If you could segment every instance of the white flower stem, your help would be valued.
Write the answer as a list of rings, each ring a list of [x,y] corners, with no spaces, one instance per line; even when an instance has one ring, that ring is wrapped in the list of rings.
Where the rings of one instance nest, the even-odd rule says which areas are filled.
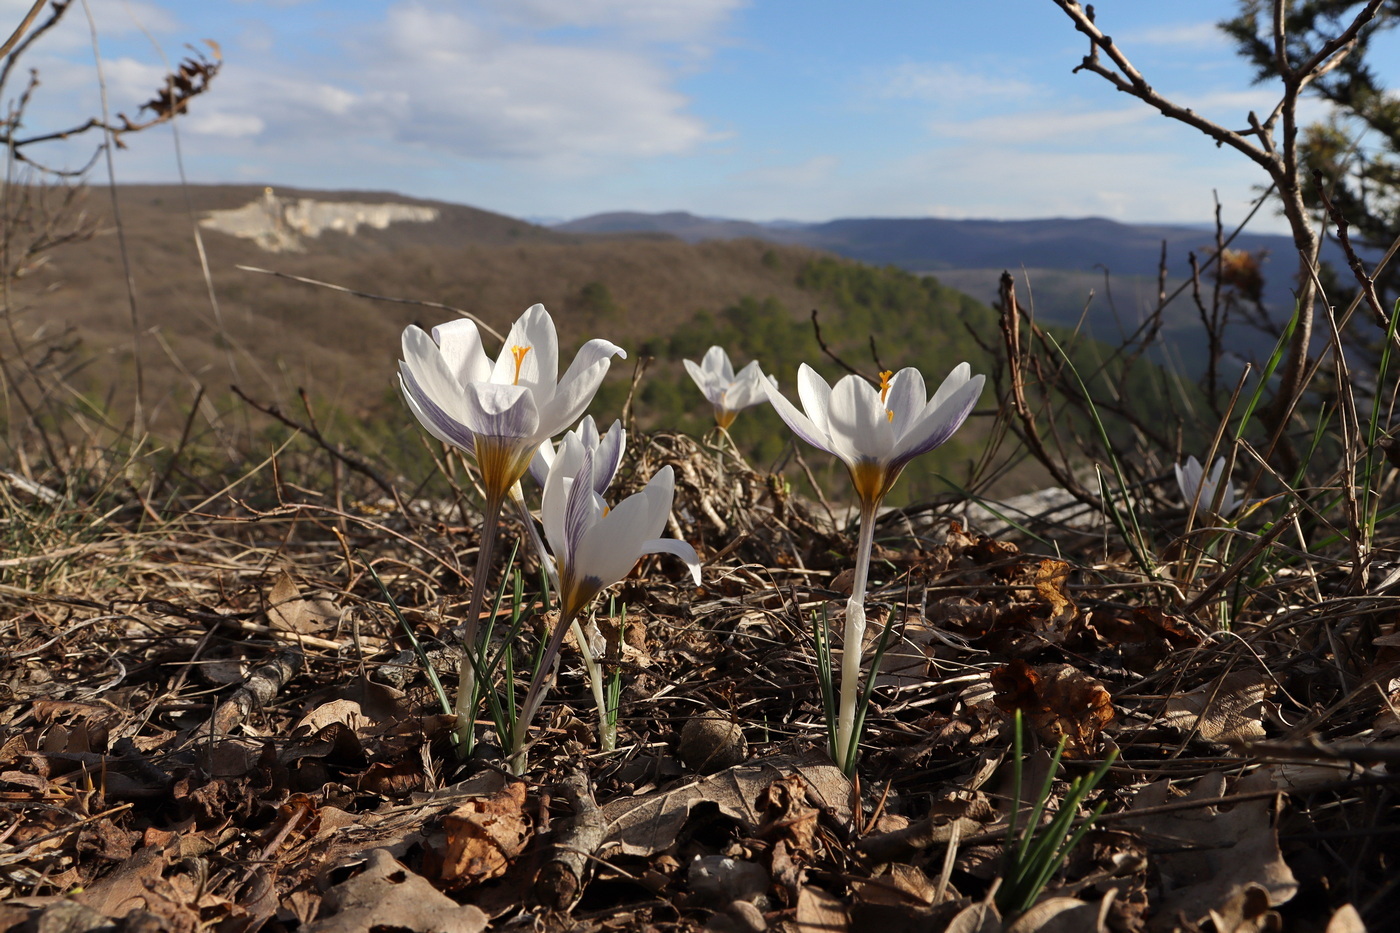
[[[596,659],[588,638],[580,622],[576,618],[571,625],[571,629],[578,644],[582,661],[600,717],[600,740],[603,751],[611,751],[615,740],[615,731],[607,728],[607,713],[603,674],[600,663]],[[545,568],[553,593],[561,593],[560,583],[556,566],[545,545],[523,496],[523,491],[518,483],[511,488],[511,497],[519,511],[521,520],[526,527],[541,564]]]
[[[855,569],[851,596],[848,600],[842,658],[836,746],[830,750],[833,759],[842,770],[849,774],[852,770],[854,756],[853,739],[856,723],[860,676],[862,665],[862,645],[866,627],[864,603],[867,586],[878,502],[868,504],[862,503]]]
[[[493,497],[489,495],[486,499],[476,567],[474,572],[467,616],[459,630],[463,652],[459,670],[458,688],[455,703],[457,718],[455,731],[459,756],[465,757],[470,754],[474,745],[474,726],[477,701],[477,682],[476,659],[484,654],[484,646],[480,644],[481,616],[503,501],[500,496]]]
[[[525,746],[529,728],[545,696],[552,686],[557,672],[557,663],[565,632],[576,624],[576,615],[569,615],[556,625],[532,679],[515,721],[510,753],[507,759],[507,765],[513,773],[519,774],[524,772],[527,762]]]

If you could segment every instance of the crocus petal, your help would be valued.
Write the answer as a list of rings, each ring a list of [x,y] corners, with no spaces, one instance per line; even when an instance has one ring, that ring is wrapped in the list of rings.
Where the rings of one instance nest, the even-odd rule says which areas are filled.
[[[432,337],[440,349],[441,356],[459,385],[489,380],[491,372],[491,364],[484,350],[476,322],[466,319],[443,323],[433,328]]]
[[[970,363],[964,362],[956,366],[945,379],[928,404],[926,411],[938,408],[957,391],[970,381],[971,375]]]
[[[642,492],[627,498],[581,533],[572,556],[572,567],[579,579],[591,581],[599,590],[619,581],[629,573],[635,564],[645,541],[649,540],[647,533],[649,514],[648,502]]]
[[[808,418],[824,436],[830,437],[831,430],[829,420],[830,400],[832,389],[828,383],[808,365],[804,363],[799,366],[797,382],[799,399]],[[824,449],[830,449],[829,442],[819,445]]]
[[[593,490],[592,482],[593,460],[591,451],[583,450],[582,463],[569,488],[564,517],[564,535],[565,547],[559,557],[565,565],[577,567],[580,561],[582,541],[604,512],[606,507],[602,500]]]
[[[626,434],[620,420],[615,420],[608,432],[599,439],[594,464],[594,488],[600,495],[607,489],[620,467],[626,447]]]
[[[473,451],[473,435],[466,426],[445,413],[418,385],[412,371],[405,363],[401,362],[400,387],[406,402],[421,425],[439,440],[470,453]]]
[[[671,538],[658,538],[643,543],[640,553],[645,554],[655,553],[662,554],[670,554],[680,558],[685,562],[696,586],[701,585],[701,564],[697,553],[693,547],[687,542]]]
[[[741,369],[723,393],[723,403],[726,408],[736,411],[754,405],[766,399],[760,384],[765,379],[757,360],[751,362]]]
[[[610,366],[612,356],[626,357],[625,351],[608,341],[594,338],[582,347],[558,385],[556,394],[541,409],[540,428],[543,436],[553,436],[577,421],[591,402]]]
[[[722,347],[716,345],[709,348],[702,360],[702,367],[715,376],[718,381],[726,384],[734,381],[735,375],[731,361],[727,353]]]
[[[930,412],[926,405],[927,414],[909,428],[905,436],[901,438],[892,454],[892,462],[900,465],[945,443],[968,418],[981,394],[985,381],[985,376],[979,374],[958,387],[954,392],[944,398],[939,406]]]
[[[831,443],[825,432],[783,396],[774,383],[763,382],[762,387],[771,404],[790,429],[803,440],[814,447],[834,454]]]
[[[832,389],[830,415],[830,434],[834,443],[845,446],[847,453],[841,458],[851,464],[863,459],[871,459],[881,462],[887,461],[895,443],[894,433],[878,391],[866,380],[853,374],[840,379]]]
[[[1225,458],[1222,456],[1217,458],[1213,466],[1207,479],[1207,485],[1213,489],[1218,486],[1225,466]]]
[[[463,384],[450,369],[440,350],[429,335],[416,326],[410,325],[402,335],[403,358],[400,362],[401,370],[406,369],[412,373],[416,397],[420,399],[429,398],[450,417],[459,420],[461,413],[460,398]]]
[[[546,439],[541,442],[530,463],[529,472],[539,486],[543,488],[547,481],[551,466],[555,458],[555,450],[551,440]]]
[[[654,474],[640,494],[646,502],[647,510],[646,538],[659,538],[664,530],[670,515],[674,497],[674,473],[672,467],[668,465],[663,467]]]
[[[578,437],[585,449],[596,450],[600,440],[595,421],[591,415],[584,415],[574,432]]]
[[[683,363],[688,373],[706,398],[711,404],[720,405],[723,398],[724,392],[724,386],[714,374],[687,358]]]
[[[922,414],[925,407],[926,391],[922,375],[917,369],[910,367],[901,370],[890,379],[888,393],[884,401],[884,407],[893,414],[891,425],[896,438],[902,439],[910,427]]]
[[[490,376],[492,383],[524,386],[536,393],[537,400],[543,407],[553,393],[558,374],[558,351],[557,336],[552,318],[541,304],[534,304],[511,326]]]
[[[546,478],[543,490],[541,508],[541,522],[544,528],[546,539],[558,563],[562,565],[564,557],[568,550],[568,542],[565,532],[565,514],[569,494],[574,477],[559,469],[551,469]],[[566,436],[556,457],[555,464],[569,441]]]
[[[538,444],[536,436],[540,421],[533,394],[523,386],[488,383],[474,383],[465,387],[463,398],[464,403],[463,422],[472,432],[480,437],[517,438],[530,443],[532,447]]]

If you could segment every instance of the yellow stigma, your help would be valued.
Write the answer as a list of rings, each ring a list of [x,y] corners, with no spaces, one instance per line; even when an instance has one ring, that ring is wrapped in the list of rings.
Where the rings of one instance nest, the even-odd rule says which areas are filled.
[[[890,381],[894,371],[884,371],[880,373],[880,398],[882,404],[886,402],[890,389]],[[892,423],[894,418],[894,412],[887,409],[887,420]]]
[[[529,346],[520,346],[516,345],[511,347],[511,352],[515,361],[515,371],[513,383],[518,385],[521,370],[525,357],[532,348]]]

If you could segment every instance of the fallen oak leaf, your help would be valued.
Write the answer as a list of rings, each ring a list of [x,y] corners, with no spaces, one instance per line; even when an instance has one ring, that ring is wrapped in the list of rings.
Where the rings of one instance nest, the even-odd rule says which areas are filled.
[[[614,800],[601,807],[609,825],[604,846],[609,852],[646,857],[673,846],[693,807],[703,803],[715,803],[720,813],[752,831],[762,823],[762,813],[756,798],[777,779],[789,774],[799,774],[807,786],[807,799],[819,805],[843,825],[851,819],[851,784],[825,753],[814,752],[799,756],[780,756],[750,761],[659,794]]]
[[[1230,672],[1211,682],[1184,693],[1173,695],[1166,700],[1162,717],[1167,724],[1188,734],[1195,731],[1207,742],[1228,743],[1265,737],[1263,722],[1268,700],[1274,691],[1274,682],[1269,676],[1260,671],[1244,670]]]
[[[458,904],[395,859],[385,849],[374,849],[369,853],[365,871],[327,891],[321,907],[324,916],[303,928],[308,933],[363,933],[374,929],[430,933],[482,933],[488,926],[488,917],[477,906]]]
[[[1098,903],[1086,902],[1072,897],[1055,897],[1041,901],[1019,916],[1005,928],[1006,933],[1107,933],[1107,917],[1115,892],[1111,890]]]
[[[523,850],[529,837],[529,822],[523,810],[526,797],[526,788],[523,782],[515,781],[490,796],[469,800],[441,818],[447,841],[440,872],[441,880],[454,884],[474,884],[502,876]]]
[[[305,598],[289,573],[284,570],[278,573],[269,597],[266,613],[270,627],[275,630],[304,635],[312,634],[326,630],[340,620],[341,612],[335,605],[326,600],[314,600]]]
[[[1183,802],[1199,802],[1198,808],[1146,815],[1124,823],[1144,836],[1161,890],[1159,904],[1148,929],[1173,929],[1179,912],[1191,923],[1202,923],[1212,910],[1223,909],[1238,892],[1251,884],[1266,890],[1269,908],[1286,902],[1296,894],[1298,884],[1283,859],[1271,815],[1271,799],[1248,799],[1228,807],[1210,805],[1226,792],[1226,778],[1217,772],[1199,779]],[[1167,781],[1158,781],[1137,792],[1132,810],[1147,810],[1167,803],[1170,791]],[[1235,783],[1233,790],[1236,794],[1275,789],[1273,776],[1267,771],[1259,771]]]

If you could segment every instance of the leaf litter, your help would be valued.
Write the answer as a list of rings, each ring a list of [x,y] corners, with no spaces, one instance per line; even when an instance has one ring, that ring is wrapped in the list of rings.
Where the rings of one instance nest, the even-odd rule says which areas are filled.
[[[647,562],[620,588],[629,621],[609,642],[624,668],[619,752],[598,756],[589,691],[566,657],[557,696],[541,720],[533,768],[519,780],[503,775],[490,756],[458,763],[447,717],[363,566],[370,560],[443,672],[456,666],[449,633],[470,592],[461,561],[473,542],[439,505],[423,502],[334,510],[290,487],[249,488],[151,528],[138,511],[110,513],[129,563],[115,576],[109,554],[76,555],[61,587],[5,592],[8,628],[0,719],[0,929],[85,931],[400,930],[952,930],[969,931],[1363,929],[1360,910],[1375,911],[1393,874],[1396,663],[1394,618],[1368,631],[1370,657],[1344,678],[1327,639],[1282,639],[1264,623],[1219,638],[1163,601],[1148,600],[1129,568],[1037,549],[1028,539],[990,538],[938,513],[910,513],[882,534],[867,637],[895,636],[879,674],[856,783],[827,759],[808,631],[812,618],[839,616],[852,532],[739,462],[677,435],[638,442],[631,478],[676,465],[678,515],[707,562],[705,588],[694,592],[666,563]],[[1108,808],[1029,913],[1002,918],[993,901],[1009,814],[1010,714],[1019,709],[1041,751],[1029,758],[1027,787],[1051,777],[1048,820],[1069,781],[1116,748],[1121,757],[1093,798]],[[687,723],[714,723],[728,735],[724,760],[682,752]],[[1062,772],[1050,776],[1045,752],[1066,739]]]

